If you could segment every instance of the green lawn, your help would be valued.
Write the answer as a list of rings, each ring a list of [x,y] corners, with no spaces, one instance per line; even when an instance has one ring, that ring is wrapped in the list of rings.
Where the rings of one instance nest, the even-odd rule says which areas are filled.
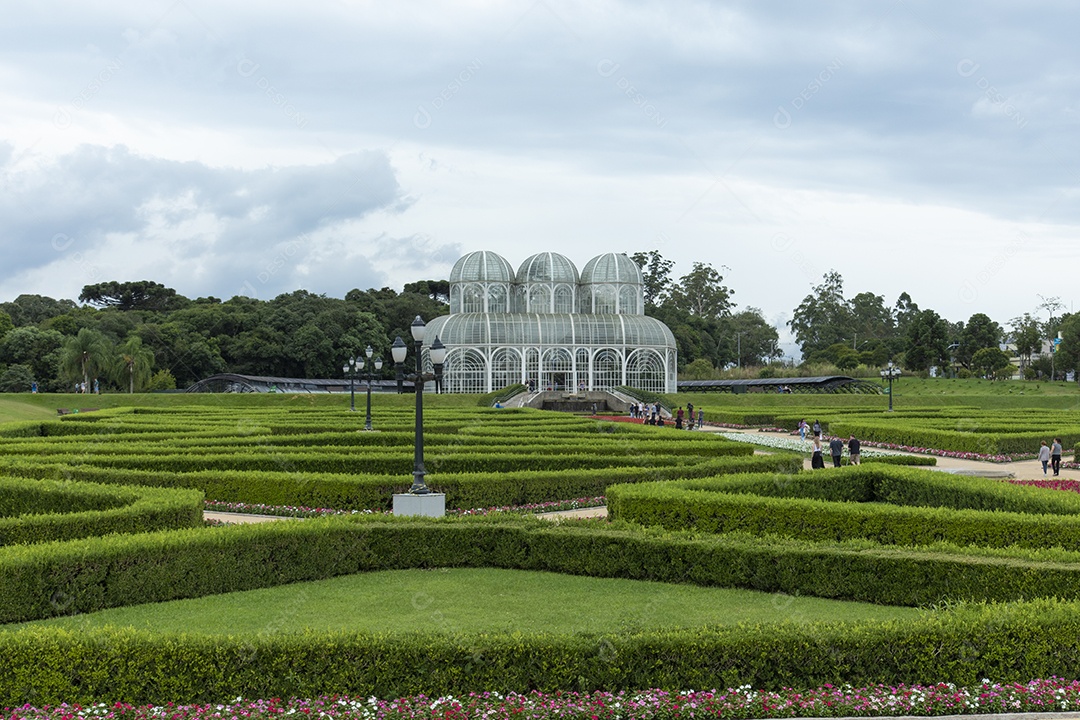
[[[39,403],[29,402],[25,399],[33,396],[15,395],[0,396],[0,422],[35,420],[45,420],[57,417],[55,409],[50,409]]]
[[[338,408],[347,413],[349,409],[350,398],[348,393],[321,394],[211,393],[109,393],[98,395],[52,393],[0,394],[0,422],[57,419],[57,408],[78,409],[102,409],[122,407],[177,407],[188,406],[219,407],[239,409],[246,408],[301,407]],[[425,393],[424,407],[460,407],[473,408],[477,406],[478,395]],[[380,408],[413,408],[415,401],[413,394],[374,393],[372,397],[373,413],[377,414]],[[357,391],[355,401],[358,413],[364,414],[366,398],[364,393]]]
[[[398,632],[430,631],[437,632],[613,632],[677,626],[688,627],[711,624],[912,619],[920,610],[738,590],[615,579],[603,579],[536,572],[489,569],[439,569],[373,572],[261,590],[232,593],[202,598],[113,609],[85,615],[44,621],[27,625],[59,625],[75,629],[112,625],[163,631],[221,633],[268,633],[300,631],[305,629]]]

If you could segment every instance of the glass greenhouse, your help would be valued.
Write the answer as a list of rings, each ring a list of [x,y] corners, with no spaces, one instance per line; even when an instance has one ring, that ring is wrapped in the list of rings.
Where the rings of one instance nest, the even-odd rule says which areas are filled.
[[[644,316],[643,280],[639,267],[625,254],[608,253],[589,260],[580,274],[571,260],[557,253],[545,252],[528,257],[515,272],[505,259],[494,252],[478,251],[460,257],[450,273],[450,315],[439,317],[427,324],[426,343],[438,337],[448,349],[443,381],[446,392],[485,393],[516,383],[532,384],[536,389],[566,389],[609,390],[622,385],[670,394],[676,391],[676,345],[672,333],[661,321]]]

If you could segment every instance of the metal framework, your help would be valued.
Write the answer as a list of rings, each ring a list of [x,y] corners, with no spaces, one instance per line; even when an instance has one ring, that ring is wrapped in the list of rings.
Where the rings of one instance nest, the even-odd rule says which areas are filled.
[[[516,273],[505,259],[493,252],[477,251],[459,258],[450,275],[450,315],[433,319],[428,325],[429,342],[437,336],[448,349],[444,385],[448,392],[485,393],[516,383],[531,384],[538,390],[610,390],[623,385],[661,393],[677,392],[677,350],[673,335],[663,322],[643,315],[643,278],[637,265],[625,254],[608,253],[589,260],[580,274],[570,260],[555,252],[538,253],[526,259]]]
[[[275,392],[290,393],[345,393],[350,391],[348,379],[310,379],[263,376],[252,376],[228,373],[211,375],[199,381],[187,388],[184,392],[227,392],[240,393],[253,392],[271,393]],[[372,391],[380,392],[396,391],[396,383],[392,380],[373,380],[370,384]],[[356,384],[356,388],[366,388],[367,384]]]
[[[677,383],[679,391],[690,392],[729,392],[734,393],[757,392],[780,392],[786,389],[793,393],[837,393],[882,394],[882,387],[875,382],[843,376],[818,376],[816,377],[774,378],[728,380],[711,380],[681,381]]]

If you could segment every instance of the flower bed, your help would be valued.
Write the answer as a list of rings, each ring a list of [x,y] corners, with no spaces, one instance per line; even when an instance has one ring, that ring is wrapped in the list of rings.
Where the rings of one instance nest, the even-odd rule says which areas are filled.
[[[204,500],[205,510],[215,512],[227,512],[300,518],[334,516],[336,515],[383,514],[383,510],[344,510],[329,508],[316,508],[272,505]],[[560,501],[555,501],[520,505],[467,509],[447,509],[446,515],[485,515],[501,512],[523,514],[528,514],[561,511],[603,506],[605,502],[604,496]]]
[[[1049,480],[1020,480],[1010,479],[1008,482],[1019,485],[1027,485],[1051,489],[1076,492],[1080,493],[1080,481],[1067,479]]]
[[[742,433],[719,433],[724,439],[806,454],[810,454],[812,450],[811,439],[804,440],[787,437],[776,437],[765,435],[758,435]],[[859,453],[865,458],[886,456],[892,454],[863,449]],[[828,455],[827,441],[830,438],[826,437],[823,452]],[[849,454],[845,443],[843,457]]]
[[[748,685],[726,690],[668,692],[661,690],[609,693],[556,692],[523,694],[487,692],[458,697],[427,697],[422,695],[391,700],[337,696],[303,699],[235,700],[229,703],[197,705],[135,706],[121,703],[109,704],[5,708],[4,715],[10,720],[76,720],[80,718],[180,719],[265,718],[288,716],[369,720],[437,720],[475,718],[494,720],[513,718],[601,720],[606,719],[646,720],[686,717],[763,718],[980,714],[995,713],[1075,711],[1080,701],[1080,681],[1052,678],[1021,683],[996,683],[986,680],[974,687],[958,687],[951,684],[854,687],[828,685],[809,691],[784,690],[776,692],[754,691]]]

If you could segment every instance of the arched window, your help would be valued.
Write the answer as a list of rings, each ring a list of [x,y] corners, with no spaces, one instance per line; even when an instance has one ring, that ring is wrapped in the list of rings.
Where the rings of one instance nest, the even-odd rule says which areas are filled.
[[[658,353],[652,350],[644,349],[632,352],[627,362],[627,386],[658,393],[667,393],[667,385],[664,358]]]
[[[571,352],[565,348],[553,348],[545,351],[541,362],[541,377],[543,389],[565,390],[573,386],[573,366]]]
[[[566,285],[560,285],[555,288],[554,301],[554,313],[574,313],[574,294],[573,289]]]
[[[619,292],[619,312],[622,314],[639,314],[640,312],[638,300],[639,294],[638,290],[634,287],[630,286],[623,286]]]
[[[470,283],[464,286],[462,298],[462,312],[467,313],[478,313],[485,312],[484,301],[484,289],[482,285],[477,283]]]
[[[449,350],[445,363],[443,384],[448,393],[482,393],[490,391],[486,387],[486,364],[484,356],[477,350],[468,348]]]
[[[545,285],[534,284],[529,287],[528,298],[528,307],[527,312],[538,313],[551,313],[551,288]]]
[[[602,390],[611,390],[623,384],[622,375],[622,357],[617,350],[610,348],[605,348],[597,351],[593,358],[593,389]]]
[[[614,288],[609,285],[600,285],[593,288],[593,312],[597,314],[612,314],[616,313],[616,293]]]
[[[578,348],[575,354],[576,378],[579,388],[582,382],[587,390],[592,389],[592,382],[589,365],[589,353],[587,349],[583,348]]]
[[[492,355],[492,385],[491,390],[497,390],[522,381],[522,357],[518,350],[510,348],[500,348]]]
[[[527,348],[525,351],[525,384],[528,385],[532,381],[533,390],[542,390],[540,383],[540,374],[539,351],[537,348]]]
[[[454,314],[462,312],[461,307],[462,302],[461,299],[461,287],[457,283],[451,285],[450,292],[450,312]]]
[[[492,313],[505,313],[509,312],[509,302],[507,286],[501,283],[492,283],[488,289],[488,295],[487,312]]]

